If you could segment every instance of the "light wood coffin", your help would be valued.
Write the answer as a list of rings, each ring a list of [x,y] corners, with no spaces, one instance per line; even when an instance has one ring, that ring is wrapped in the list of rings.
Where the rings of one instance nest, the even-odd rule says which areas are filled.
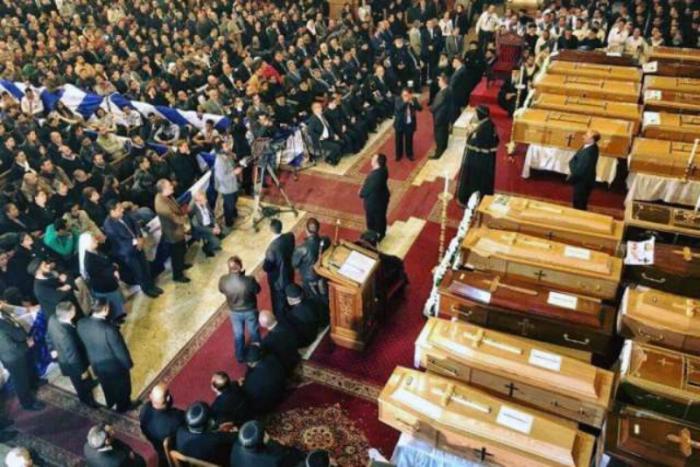
[[[671,206],[639,201],[634,201],[626,206],[625,213],[625,222],[626,226],[633,226],[642,229],[656,230],[675,234],[679,234],[691,237],[700,237],[700,213],[696,213],[693,209],[687,209]]]
[[[432,374],[397,367],[378,398],[379,420],[403,432],[408,433],[427,441],[438,448],[451,452],[468,460],[481,462],[488,466],[522,466],[526,467],[557,466],[583,467],[590,465],[595,438],[578,430],[575,423],[566,421],[499,399],[472,387]]]
[[[538,77],[534,82],[534,87],[538,93],[552,93],[573,96],[606,100],[615,101],[638,103],[641,92],[641,83],[636,82],[607,80],[597,78],[583,77],[566,75],[544,74]]]
[[[659,76],[647,75],[644,81],[644,90],[648,90],[652,89],[657,90],[663,90],[693,94],[700,94],[700,79]]]
[[[463,264],[476,270],[489,271],[564,290],[605,299],[611,299],[615,297],[621,276],[622,266],[621,260],[608,254],[522,234],[479,227],[468,232],[462,243]]]
[[[624,81],[641,82],[642,78],[642,70],[637,67],[627,67],[578,62],[558,61],[554,60],[547,69],[547,73],[559,75],[567,75],[592,78],[596,78],[617,81]]]
[[[622,240],[624,225],[610,216],[579,210],[556,204],[506,195],[484,195],[477,210],[479,224],[489,228],[519,232],[609,253],[615,254]]]
[[[653,138],[664,139],[681,142],[687,142],[692,143],[695,139],[700,138],[700,116],[692,115],[682,115],[665,112],[644,112],[642,128],[642,136],[649,138]]]
[[[625,291],[621,304],[618,319],[618,331],[625,337],[652,344],[694,354],[700,356],[700,301],[686,297],[643,287],[628,287]]]
[[[691,156],[693,144],[687,143],[681,143],[665,140],[642,138],[636,138],[633,145],[628,161],[629,172],[641,173],[677,179],[700,181],[700,155]]]
[[[636,133],[641,125],[642,113],[642,106],[634,103],[620,102],[613,102],[590,98],[586,98],[556,94],[542,93],[533,99],[532,107],[536,109],[548,110],[586,115],[605,118],[626,120],[634,123],[633,133]]]
[[[692,48],[682,48],[658,46],[659,47],[652,47],[648,54],[648,60],[653,61],[677,63],[689,63],[700,64],[700,50]]]
[[[700,357],[690,355],[628,339],[624,344],[620,359],[620,384],[617,398],[622,402],[627,402],[652,411],[697,424],[700,420]]]
[[[520,110],[514,115],[513,140],[518,143],[537,144],[575,151],[583,146],[583,137],[589,129],[597,130],[602,135],[598,144],[601,155],[612,157],[627,157],[634,134],[635,123],[629,121],[553,111],[529,108]]]
[[[601,428],[610,405],[614,382],[614,373],[554,352],[532,341],[465,323],[430,318],[416,341],[416,363],[430,371],[494,392],[500,396],[578,422]]]
[[[664,90],[649,89],[644,92],[644,109],[648,111],[665,111],[670,113],[691,114],[700,114],[700,94],[694,94]]]

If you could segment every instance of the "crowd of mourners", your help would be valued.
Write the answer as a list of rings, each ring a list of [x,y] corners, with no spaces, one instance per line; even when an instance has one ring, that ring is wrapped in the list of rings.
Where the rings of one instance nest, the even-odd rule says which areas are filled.
[[[337,19],[330,19],[328,1],[116,0],[0,0],[0,80],[27,85],[21,98],[0,85],[0,301],[13,306],[40,305],[44,322],[55,313],[59,303],[71,302],[79,312],[90,313],[92,299],[107,303],[111,321],[118,323],[126,314],[119,281],[140,285],[142,292],[154,298],[163,292],[154,283],[147,226],[158,210],[154,203],[157,193],[183,194],[210,168],[214,190],[195,194],[189,214],[193,238],[202,239],[207,256],[217,254],[219,239],[234,227],[238,195],[253,192],[253,164],[247,164],[258,138],[281,138],[302,127],[310,159],[337,165],[341,158],[359,151],[384,120],[393,117],[402,89],[429,90],[430,100],[438,91],[438,77],[459,72],[465,100],[484,76],[492,77],[500,35],[510,31],[523,37],[522,69],[524,85],[532,81],[546,56],[561,49],[603,49],[642,58],[649,46],[699,47],[700,4],[697,0],[547,1],[536,12],[498,7],[481,0],[373,0],[354,8],[345,5]],[[42,100],[41,91],[56,92],[69,84],[85,92],[105,97],[120,94],[120,109],[104,106],[88,117],[59,101]],[[210,118],[200,127],[169,120],[158,113],[140,113],[130,101],[225,117],[226,126]],[[516,77],[506,80],[498,100],[510,113],[515,109]],[[224,199],[222,223],[212,214],[218,194]],[[111,435],[102,428],[93,439],[105,443]],[[210,154],[209,164],[198,154]]]

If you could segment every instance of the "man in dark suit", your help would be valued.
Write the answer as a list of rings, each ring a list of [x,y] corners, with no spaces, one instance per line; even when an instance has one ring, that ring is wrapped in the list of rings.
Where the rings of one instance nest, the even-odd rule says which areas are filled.
[[[278,321],[272,313],[266,310],[260,312],[259,320],[260,326],[266,329],[267,333],[263,339],[261,345],[263,351],[273,354],[277,357],[288,372],[292,371],[300,361],[300,356],[297,349],[300,347],[299,340],[295,331],[289,324]]]
[[[405,150],[406,155],[409,160],[414,160],[413,141],[413,136],[416,130],[417,122],[417,117],[416,112],[422,108],[418,101],[413,95],[410,89],[404,88],[401,93],[401,96],[395,101],[394,116],[394,123],[396,150],[396,160],[398,161],[402,159]]]
[[[292,283],[286,287],[285,292],[290,309],[288,313],[288,321],[290,325],[296,333],[300,347],[308,347],[316,338],[319,330],[320,322],[319,309],[316,303],[312,299],[304,297],[302,288],[297,285]]]
[[[263,265],[263,269],[267,274],[268,281],[270,288],[273,312],[278,319],[284,319],[286,307],[284,291],[286,286],[294,281],[294,270],[292,266],[292,259],[295,243],[294,235],[290,232],[282,233],[282,222],[278,219],[272,219],[270,223],[270,228],[274,236],[266,251]]]
[[[220,371],[213,374],[211,381],[211,388],[216,397],[211,406],[211,414],[217,424],[220,425],[224,423],[233,423],[238,427],[252,416],[251,412],[248,407],[248,401],[238,382],[232,381],[226,372]]]
[[[191,281],[183,272],[189,267],[185,262],[186,247],[185,236],[187,221],[187,214],[183,214],[182,209],[174,198],[174,188],[171,182],[167,179],[160,179],[156,184],[158,192],[155,198],[155,210],[160,220],[161,226],[162,238],[171,248],[171,257],[173,281],[187,283]]]
[[[203,251],[207,257],[211,257],[221,250],[221,242],[220,237],[222,233],[220,226],[217,224],[215,215],[207,203],[206,195],[204,191],[198,191],[193,198],[194,202],[190,211],[190,216],[193,236],[203,240]]]
[[[380,236],[380,240],[385,236],[386,232],[387,222],[386,218],[390,195],[388,184],[388,171],[386,165],[387,157],[383,154],[375,154],[372,159],[372,170],[367,176],[359,192],[359,196],[363,199],[367,229],[377,232]]]
[[[185,415],[186,425],[179,428],[176,435],[175,444],[175,450],[187,456],[218,465],[228,465],[231,449],[235,440],[235,433],[217,431],[214,420],[211,416],[211,410],[205,402],[198,401],[189,406]]]
[[[324,251],[330,246],[330,238],[319,235],[320,225],[317,219],[310,217],[306,224],[306,232],[307,236],[303,243],[295,248],[292,258],[292,266],[297,269],[302,279],[305,293],[310,297],[317,297],[327,302],[327,286],[324,279],[316,273],[315,268],[321,254]]]
[[[321,102],[314,102],[311,106],[312,114],[307,121],[307,128],[316,152],[320,152],[324,160],[332,165],[336,165],[340,160],[342,153],[342,147],[339,138],[328,121],[323,114],[323,108]]]
[[[149,395],[149,401],[145,403],[140,412],[139,418],[141,430],[144,435],[149,441],[158,455],[159,465],[163,467],[169,465],[165,456],[163,443],[166,438],[171,437],[173,440],[179,427],[185,423],[184,412],[177,408],[173,407],[173,401],[172,396],[164,383],[159,383],[154,386]]]
[[[270,353],[263,353],[260,346],[253,344],[248,347],[246,353],[246,361],[248,368],[242,386],[243,391],[249,401],[253,412],[259,415],[267,413],[275,407],[282,399],[285,393],[286,370],[277,357]]]
[[[36,399],[33,391],[36,389],[37,378],[30,349],[34,346],[34,341],[26,332],[19,322],[9,312],[2,310],[7,306],[4,302],[0,302],[0,361],[9,373],[19,400],[24,410],[40,411],[46,406]]]
[[[144,253],[144,239],[139,227],[129,216],[125,216],[122,204],[118,202],[110,202],[107,206],[109,215],[102,226],[111,247],[112,256],[121,261],[133,275],[135,280],[140,286],[143,293],[150,297],[154,298],[161,294],[163,290],[155,286],[149,264]]]
[[[577,209],[586,210],[589,198],[595,184],[597,163],[599,155],[599,148],[597,144],[600,138],[600,133],[594,130],[588,130],[584,136],[584,146],[575,153],[569,164],[570,174],[568,179],[573,185],[573,207]]]
[[[469,79],[466,66],[460,57],[454,57],[452,60],[452,66],[454,70],[449,79],[449,87],[453,101],[453,112],[452,121],[454,122],[459,116],[460,110],[467,105],[469,97]]]
[[[266,438],[262,424],[258,421],[252,420],[244,424],[239,431],[237,439],[232,448],[229,465],[239,467],[276,467],[295,466],[304,459],[304,453],[294,448],[286,447],[272,440]]]
[[[446,75],[442,74],[438,77],[438,84],[439,90],[430,106],[430,109],[433,115],[433,122],[436,145],[435,153],[431,156],[432,160],[441,157],[447,147],[449,134],[449,126],[452,121],[453,109],[453,94],[448,84]]]
[[[55,314],[49,317],[47,329],[47,341],[52,357],[57,360],[62,374],[69,378],[81,402],[93,408],[97,407],[92,391],[94,381],[88,372],[89,365],[86,351],[78,335],[75,324],[76,314],[76,308],[72,303],[65,301],[57,304]]]
[[[142,456],[136,453],[125,443],[115,438],[113,430],[110,425],[99,424],[91,428],[88,433],[86,442],[83,449],[83,453],[87,467],[145,467],[146,463]]]
[[[109,303],[103,299],[97,299],[93,308],[92,315],[88,318],[79,321],[77,325],[77,332],[82,341],[87,352],[89,362],[103,390],[108,408],[115,406],[118,412],[125,412],[133,408],[130,400],[131,390],[130,370],[133,365],[128,349],[120,332],[109,320]]]

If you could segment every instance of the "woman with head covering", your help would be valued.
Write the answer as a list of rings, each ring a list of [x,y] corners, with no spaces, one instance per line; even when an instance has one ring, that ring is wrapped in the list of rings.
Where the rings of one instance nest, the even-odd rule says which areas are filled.
[[[481,196],[494,194],[496,159],[499,142],[499,138],[494,125],[490,117],[490,112],[487,106],[482,105],[476,108],[478,123],[468,137],[461,166],[457,196],[459,205],[465,207],[472,194],[478,191]]]

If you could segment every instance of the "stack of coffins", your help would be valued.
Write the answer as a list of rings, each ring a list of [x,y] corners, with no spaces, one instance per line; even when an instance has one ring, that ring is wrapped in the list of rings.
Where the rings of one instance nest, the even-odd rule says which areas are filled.
[[[644,138],[636,138],[628,159],[629,172],[639,173],[686,181],[691,180],[700,182],[700,157],[696,157],[697,150],[692,143],[688,143],[668,140]]]

